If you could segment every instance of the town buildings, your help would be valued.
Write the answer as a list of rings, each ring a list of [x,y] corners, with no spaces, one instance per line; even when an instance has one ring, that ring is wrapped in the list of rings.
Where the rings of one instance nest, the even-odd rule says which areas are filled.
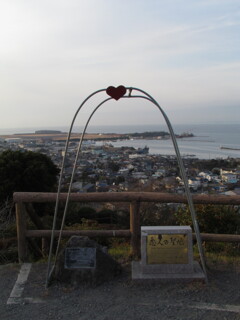
[[[184,193],[184,186],[179,173],[176,157],[172,156],[153,155],[141,150],[130,147],[122,147],[118,148],[114,147],[109,143],[101,144],[97,144],[93,141],[84,141],[82,151],[77,162],[77,167],[72,187],[72,192],[99,192],[144,191],[163,192]],[[193,158],[183,159],[187,174],[190,189],[194,193],[216,193],[235,194],[239,194],[240,178],[240,166],[229,167],[228,160],[224,161],[225,166],[211,170],[204,169],[204,162],[209,168],[209,160],[200,160]],[[18,150],[26,150],[40,152],[49,156],[56,165],[60,168],[62,165],[65,147],[65,141],[56,141],[48,138],[42,139],[31,138],[25,139],[0,139],[0,152],[7,149]],[[78,141],[71,141],[66,158],[63,179],[63,191],[67,190],[69,185],[78,146]]]

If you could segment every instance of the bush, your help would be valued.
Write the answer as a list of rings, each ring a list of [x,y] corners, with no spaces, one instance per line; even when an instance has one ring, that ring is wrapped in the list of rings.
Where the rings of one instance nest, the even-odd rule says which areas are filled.
[[[197,205],[196,207],[197,219],[199,227],[201,233],[229,234],[239,234],[240,228],[240,216],[239,211],[235,210],[233,206],[213,205]],[[239,255],[239,245],[235,243],[213,242],[206,242],[204,244],[206,251],[216,254],[223,254],[227,256],[234,256]],[[178,224],[183,225],[190,225],[193,229],[192,221],[189,208],[182,207],[177,211],[176,216]]]
[[[176,217],[174,216],[175,212],[175,207],[167,204],[157,204],[159,205],[152,203],[142,203],[140,207],[140,213],[141,225],[150,226],[158,225],[161,226],[176,225]]]
[[[82,218],[83,219],[94,220],[96,219],[96,210],[91,207],[85,206],[79,208],[76,204],[76,206],[72,205],[69,209],[69,210],[66,216],[65,224],[69,226],[70,226],[77,223],[81,223]]]
[[[237,210],[235,210],[233,206],[215,205],[197,205],[196,208],[197,219],[199,226],[200,232],[205,233],[228,234],[239,234],[240,228],[240,215]],[[191,216],[189,209],[190,208],[182,207],[177,210],[175,215],[177,219],[178,224],[183,225],[192,225],[192,221]]]

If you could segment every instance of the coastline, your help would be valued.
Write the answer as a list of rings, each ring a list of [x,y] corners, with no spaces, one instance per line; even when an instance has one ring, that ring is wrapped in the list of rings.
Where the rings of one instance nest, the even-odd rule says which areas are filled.
[[[195,157],[200,159],[233,158],[240,158],[240,150],[233,150],[240,148],[239,138],[240,134],[240,124],[215,124],[211,125],[203,124],[187,124],[185,125],[173,125],[174,133],[185,132],[192,132],[195,136],[184,139],[185,138],[178,139],[178,143],[181,155],[195,155]],[[146,145],[148,145],[150,154],[175,155],[171,139],[163,139],[159,140],[151,139],[136,139],[120,140],[116,141],[123,133],[130,132],[130,133],[148,131],[167,131],[166,126],[149,125],[129,126],[126,125],[122,126],[89,126],[87,132],[86,139],[90,139],[95,136],[99,136],[100,133],[103,138],[106,133],[117,132],[110,142],[115,146],[132,146],[138,148],[142,148]],[[22,134],[28,132],[29,128],[27,129],[14,129],[16,135],[10,134],[6,135],[2,134],[0,136],[5,138],[20,137],[19,133]],[[75,131],[81,128],[76,126],[73,131],[73,135],[76,140],[80,138],[80,134]],[[68,131],[68,127],[57,127],[53,129],[58,129],[64,132]],[[107,133],[104,143],[108,142],[109,136]],[[221,146],[225,146],[230,149],[220,149]],[[63,143],[67,134],[65,132],[62,141]],[[61,135],[57,134],[57,139],[59,139]],[[40,128],[35,128],[34,132]],[[92,135],[88,133],[93,131]],[[32,136],[28,133],[28,137]],[[43,135],[42,138],[47,137]],[[101,144],[103,142],[96,142]]]
[[[112,133],[85,133],[84,140],[97,140],[101,141],[106,140],[128,140],[134,139],[135,140],[139,139],[152,140],[170,139],[169,133],[164,131],[155,132],[147,131],[149,132],[122,133],[124,134]],[[43,139],[50,139],[54,141],[65,141],[68,136],[68,132],[60,132],[62,131],[57,132],[54,130],[38,130],[33,133],[18,133],[7,135],[0,135],[0,139],[14,139],[18,138],[34,140]],[[191,138],[195,136],[191,133],[183,133],[181,134],[176,134],[176,138],[181,139]],[[82,133],[76,133],[72,132],[70,140],[76,140],[81,138]]]

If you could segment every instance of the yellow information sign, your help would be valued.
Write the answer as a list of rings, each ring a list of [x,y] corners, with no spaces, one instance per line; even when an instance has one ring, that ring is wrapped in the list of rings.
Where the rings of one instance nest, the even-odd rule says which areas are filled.
[[[155,235],[147,235],[147,264],[188,264],[188,236],[185,234],[159,234]]]

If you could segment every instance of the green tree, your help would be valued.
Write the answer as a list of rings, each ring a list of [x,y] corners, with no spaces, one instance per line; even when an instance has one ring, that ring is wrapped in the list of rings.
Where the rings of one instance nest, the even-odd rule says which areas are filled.
[[[7,199],[11,199],[14,192],[48,192],[52,191],[57,182],[57,177],[59,170],[49,157],[43,154],[37,152],[25,151],[16,151],[8,150],[0,153],[0,204],[4,202]]]

